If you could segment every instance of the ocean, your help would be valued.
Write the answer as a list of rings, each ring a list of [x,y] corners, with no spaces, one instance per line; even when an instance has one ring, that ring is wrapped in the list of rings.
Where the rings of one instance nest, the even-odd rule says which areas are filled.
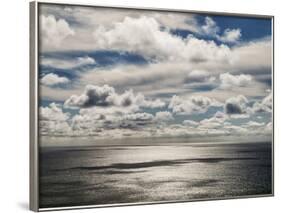
[[[268,195],[272,194],[272,143],[267,141],[252,142],[214,141],[193,142],[188,139],[181,138],[165,139],[146,139],[117,140],[93,142],[89,145],[79,146],[44,146],[40,147],[39,168],[39,191],[40,195],[39,204],[40,208],[48,208],[87,205],[122,204],[133,203],[187,201],[205,199],[236,198],[243,196]]]

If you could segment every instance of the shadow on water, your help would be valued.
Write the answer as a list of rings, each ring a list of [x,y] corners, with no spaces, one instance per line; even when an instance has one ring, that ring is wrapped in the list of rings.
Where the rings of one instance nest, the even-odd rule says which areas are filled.
[[[83,167],[85,166],[79,167],[75,167],[64,169],[60,169],[55,171],[72,170],[94,170],[115,169],[121,169],[119,170],[126,169],[131,169],[148,168],[153,167],[168,166],[184,164],[191,163],[217,163],[225,161],[246,160],[254,160],[258,158],[253,158],[245,157],[243,158],[198,158],[184,159],[172,160],[152,161],[148,162],[132,163],[123,163],[113,164],[106,166],[101,166]]]

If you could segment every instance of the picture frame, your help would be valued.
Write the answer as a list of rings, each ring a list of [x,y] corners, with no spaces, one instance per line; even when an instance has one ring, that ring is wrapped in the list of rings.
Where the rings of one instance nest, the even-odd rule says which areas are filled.
[[[274,16],[151,8],[142,8],[76,4],[36,1],[30,3],[30,210],[37,211],[152,204],[274,196]]]

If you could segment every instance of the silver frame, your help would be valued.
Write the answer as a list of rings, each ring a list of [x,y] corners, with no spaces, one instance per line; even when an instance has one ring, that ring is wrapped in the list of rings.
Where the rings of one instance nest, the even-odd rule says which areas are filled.
[[[275,94],[274,90],[275,86],[274,71],[274,29],[274,15],[263,15],[253,14],[220,12],[202,11],[175,9],[141,7],[101,5],[80,3],[71,3],[41,0],[30,2],[29,10],[30,18],[30,62],[30,106],[30,146],[29,157],[30,161],[29,196],[29,209],[36,212],[43,211],[65,210],[74,209],[85,209],[107,207],[130,206],[175,203],[182,203],[198,201],[208,201],[221,200],[253,198],[270,197],[274,196],[274,171],[275,167],[274,160],[274,126],[275,121],[274,116],[274,100]],[[38,78],[38,51],[39,47],[38,40],[39,23],[38,22],[39,16],[38,12],[39,4],[66,5],[74,6],[91,7],[103,8],[122,9],[145,10],[154,11],[202,14],[225,16],[247,17],[258,18],[266,18],[271,19],[272,23],[272,82],[273,100],[272,121],[273,125],[272,140],[272,194],[256,195],[251,195],[235,197],[214,198],[166,201],[148,202],[128,203],[95,205],[60,207],[50,208],[39,208],[39,150],[38,111],[39,107],[38,102],[39,95]]]

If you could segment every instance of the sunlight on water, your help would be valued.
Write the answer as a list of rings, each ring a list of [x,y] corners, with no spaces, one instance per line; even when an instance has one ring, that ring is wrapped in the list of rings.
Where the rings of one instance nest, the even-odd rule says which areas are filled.
[[[247,195],[271,194],[271,143],[267,142],[252,143],[190,143],[176,142],[168,144],[159,142],[152,145],[146,142],[129,144],[113,144],[109,145],[99,144],[94,146],[59,148],[46,147],[41,149],[40,168],[41,173],[40,184],[40,207],[54,207],[72,205],[86,205],[105,204],[137,202],[168,201],[229,197]]]

